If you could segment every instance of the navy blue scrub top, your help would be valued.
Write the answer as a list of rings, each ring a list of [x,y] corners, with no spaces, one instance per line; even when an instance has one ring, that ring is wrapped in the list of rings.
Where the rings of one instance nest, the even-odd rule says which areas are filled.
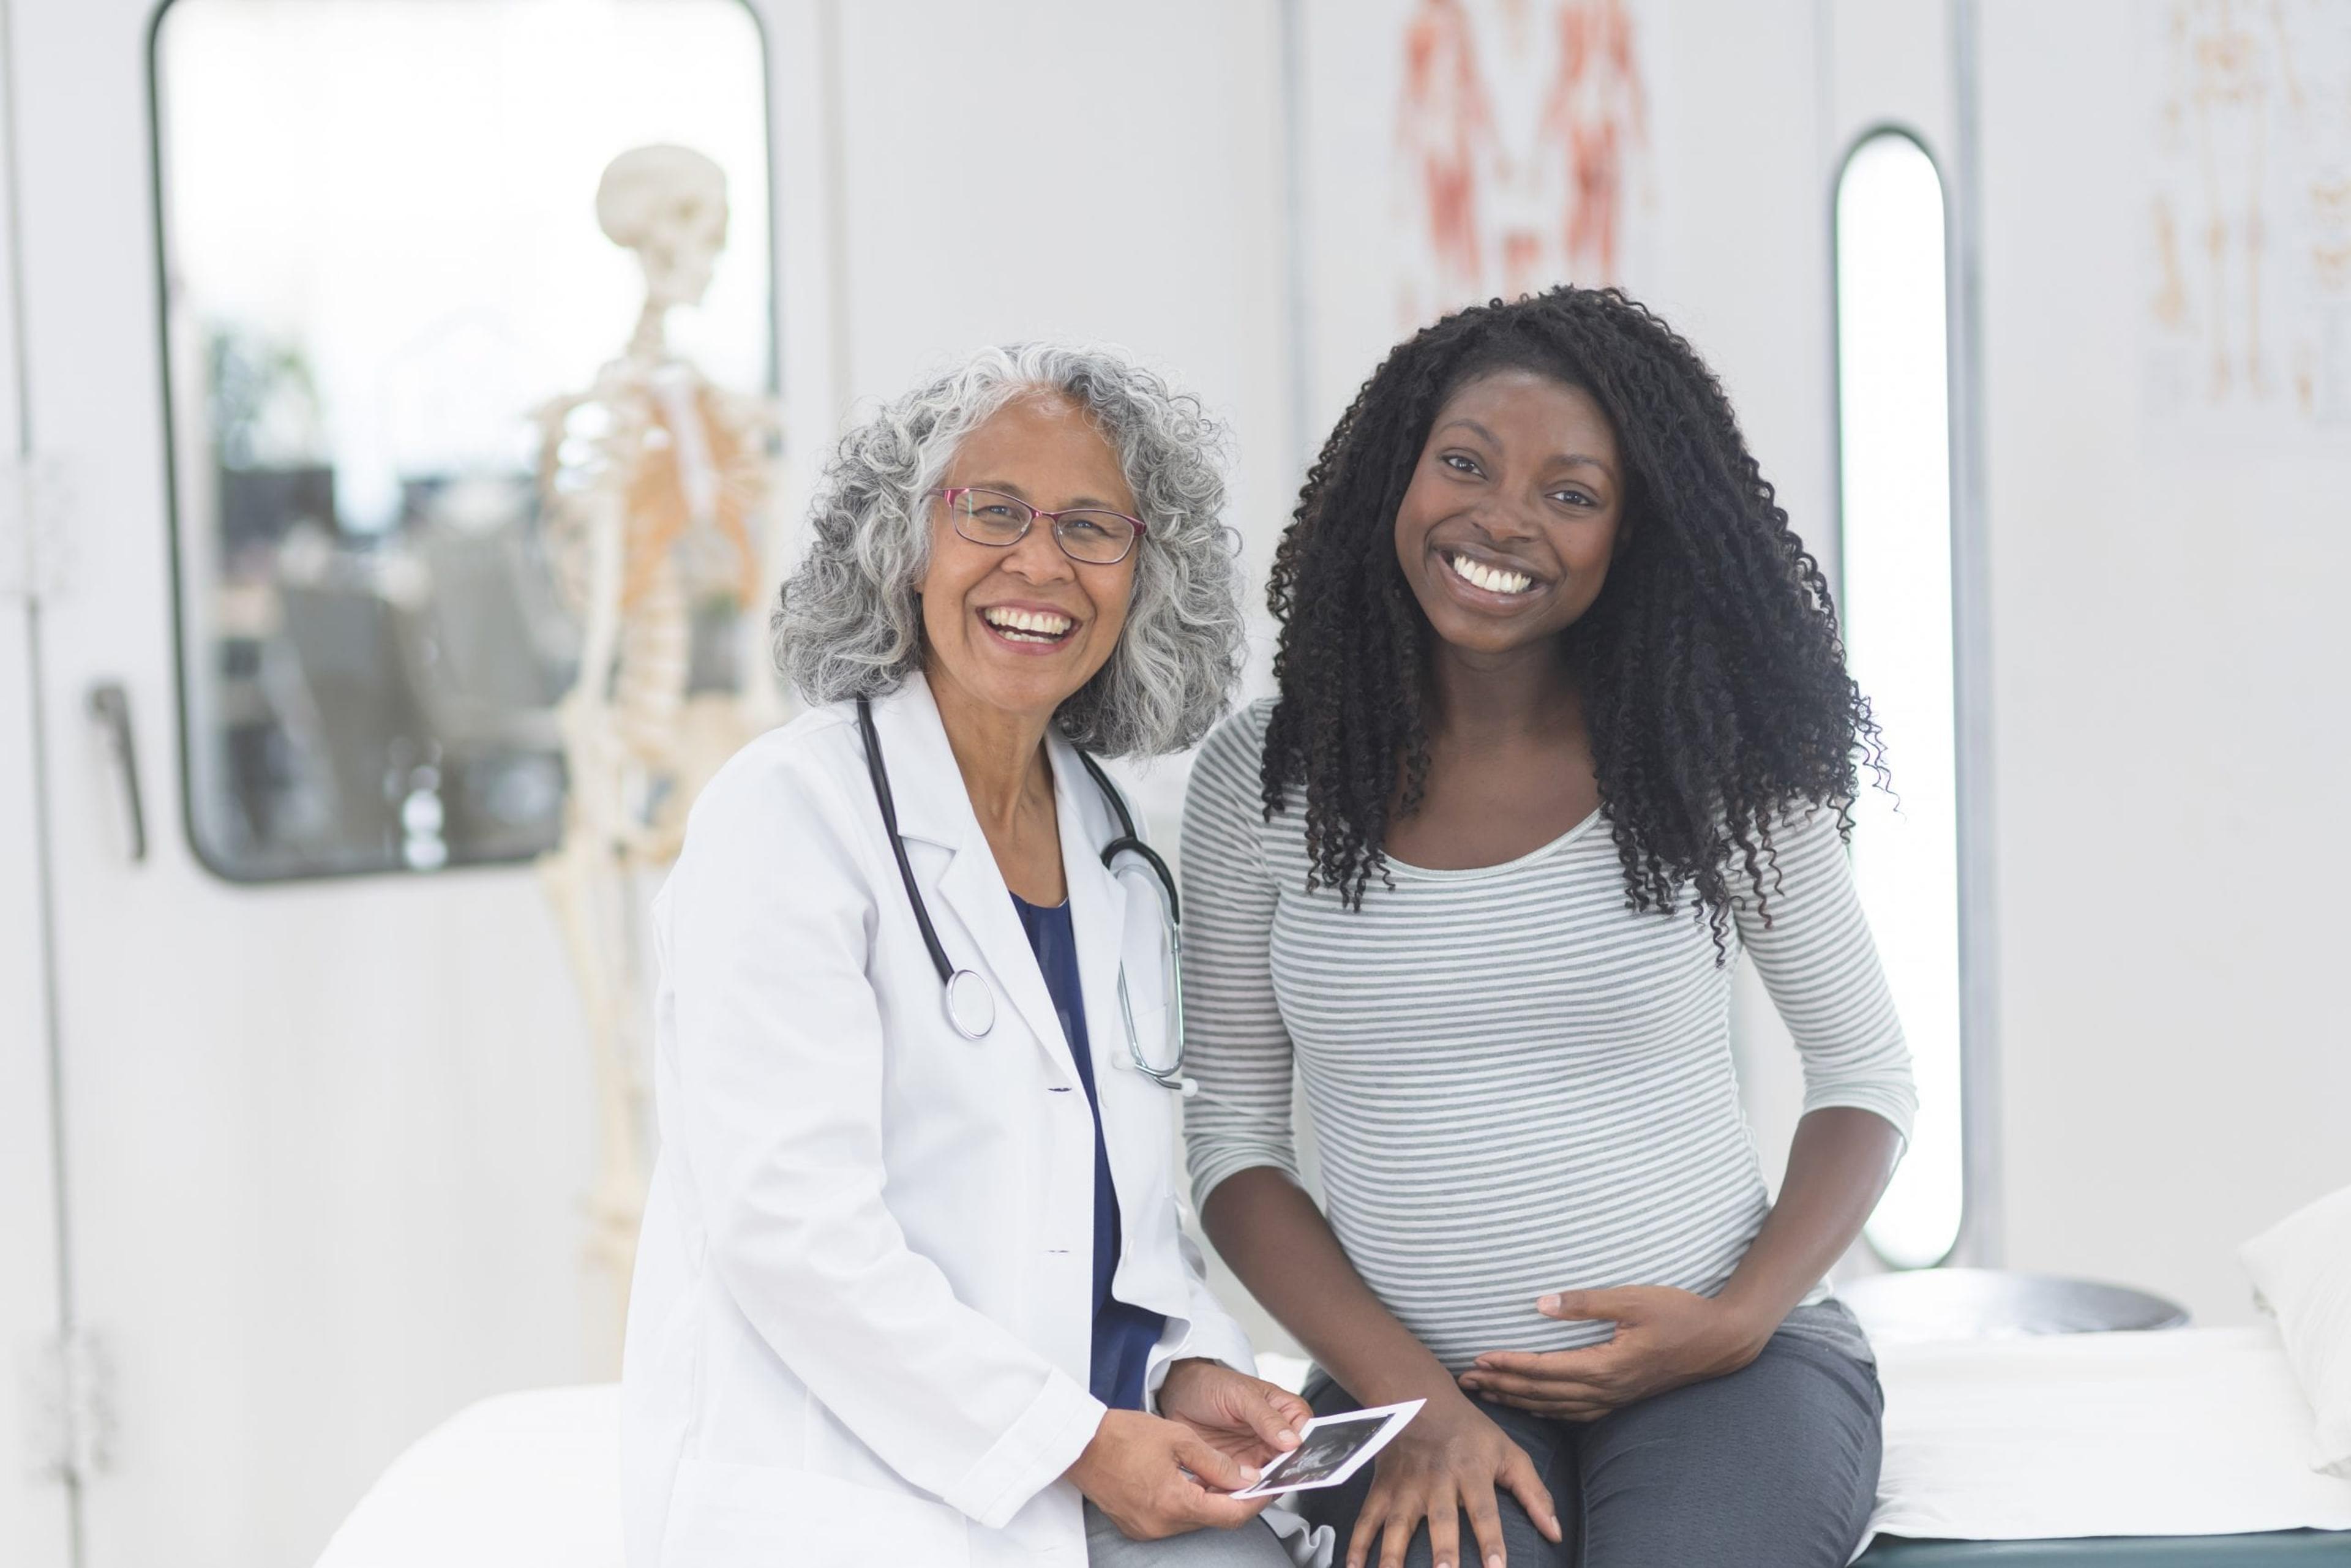
[[[1093,1308],[1090,1387],[1094,1396],[1112,1408],[1143,1410],[1144,1381],[1150,1354],[1165,1330],[1165,1316],[1117,1301],[1112,1294],[1113,1280],[1122,1250],[1121,1223],[1102,1128],[1099,1098],[1081,998],[1071,915],[1068,904],[1042,909],[1014,895],[1013,899],[1054,1004],[1093,1114],[1095,1128],[1092,1266]]]

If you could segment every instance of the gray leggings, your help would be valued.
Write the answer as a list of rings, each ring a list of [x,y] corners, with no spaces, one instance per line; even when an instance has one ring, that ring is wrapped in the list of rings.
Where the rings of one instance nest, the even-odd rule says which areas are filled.
[[[1881,1453],[1882,1396],[1865,1338],[1841,1303],[1798,1307],[1752,1364],[1728,1376],[1679,1388],[1584,1424],[1540,1417],[1487,1401],[1482,1407],[1531,1458],[1559,1508],[1567,1542],[1558,1546],[1545,1540],[1509,1492],[1498,1500],[1510,1568],[1660,1568],[1666,1565],[1736,1563],[1744,1568],[1844,1568],[1874,1507]],[[1344,1486],[1294,1494],[1309,1521],[1334,1527],[1341,1563],[1374,1472],[1368,1467]],[[1319,1415],[1355,1408],[1361,1404],[1318,1372],[1303,1392]],[[1425,1524],[1409,1545],[1406,1568],[1430,1568],[1432,1549]],[[1477,1542],[1465,1515],[1460,1537],[1465,1563],[1477,1563]]]

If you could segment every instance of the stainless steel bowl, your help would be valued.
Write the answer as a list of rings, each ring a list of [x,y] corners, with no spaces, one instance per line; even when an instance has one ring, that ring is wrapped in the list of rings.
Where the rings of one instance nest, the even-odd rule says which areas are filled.
[[[2186,1326],[2189,1314],[2177,1303],[2138,1289],[2055,1276],[1994,1270],[1940,1268],[1865,1276],[1841,1282],[1837,1292],[1876,1343],[1901,1343],[2105,1332],[2166,1330]]]

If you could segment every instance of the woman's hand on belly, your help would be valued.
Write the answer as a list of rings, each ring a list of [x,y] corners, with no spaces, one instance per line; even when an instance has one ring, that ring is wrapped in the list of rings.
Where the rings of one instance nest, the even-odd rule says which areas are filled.
[[[1253,1484],[1259,1470],[1213,1446],[1188,1425],[1137,1411],[1108,1410],[1096,1434],[1065,1476],[1130,1539],[1153,1541],[1205,1527],[1233,1529],[1255,1517],[1271,1500],[1238,1500],[1224,1494]]]
[[[1755,1360],[1776,1325],[1760,1325],[1739,1304],[1666,1287],[1628,1287],[1546,1295],[1537,1304],[1543,1315],[1564,1321],[1606,1321],[1614,1323],[1614,1336],[1604,1344],[1550,1353],[1499,1351],[1481,1354],[1457,1381],[1471,1394],[1548,1417],[1585,1422],[1650,1396],[1739,1370]]]
[[[1366,1568],[1376,1547],[1379,1568],[1399,1568],[1415,1532],[1426,1520],[1436,1564],[1499,1562],[1506,1553],[1496,1500],[1497,1485],[1510,1490],[1549,1541],[1562,1540],[1554,1502],[1527,1453],[1470,1401],[1441,1393],[1426,1406],[1374,1460],[1374,1475],[1346,1550],[1346,1568]],[[1476,1559],[1465,1559],[1460,1551],[1459,1520],[1467,1512],[1479,1547]]]
[[[1159,1413],[1189,1427],[1212,1446],[1245,1464],[1261,1466],[1299,1445],[1299,1428],[1313,1416],[1311,1407],[1301,1398],[1272,1384],[1206,1358],[1188,1358],[1176,1363],[1169,1370],[1156,1398]]]

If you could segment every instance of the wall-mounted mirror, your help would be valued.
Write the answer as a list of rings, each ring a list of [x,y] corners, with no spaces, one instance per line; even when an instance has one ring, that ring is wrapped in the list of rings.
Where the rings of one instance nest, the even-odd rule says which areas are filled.
[[[599,175],[625,149],[670,142],[704,152],[725,172],[731,212],[726,246],[700,307],[674,314],[670,342],[719,383],[749,391],[774,385],[766,69],[758,22],[740,0],[172,0],[158,20],[152,58],[189,831],[204,863],[237,880],[404,870],[526,858],[551,846],[559,833],[565,772],[549,704],[569,683],[579,632],[549,575],[536,497],[534,409],[588,386],[630,339],[645,291],[638,260],[599,232]],[[695,623],[696,679],[730,680],[731,626]]]

